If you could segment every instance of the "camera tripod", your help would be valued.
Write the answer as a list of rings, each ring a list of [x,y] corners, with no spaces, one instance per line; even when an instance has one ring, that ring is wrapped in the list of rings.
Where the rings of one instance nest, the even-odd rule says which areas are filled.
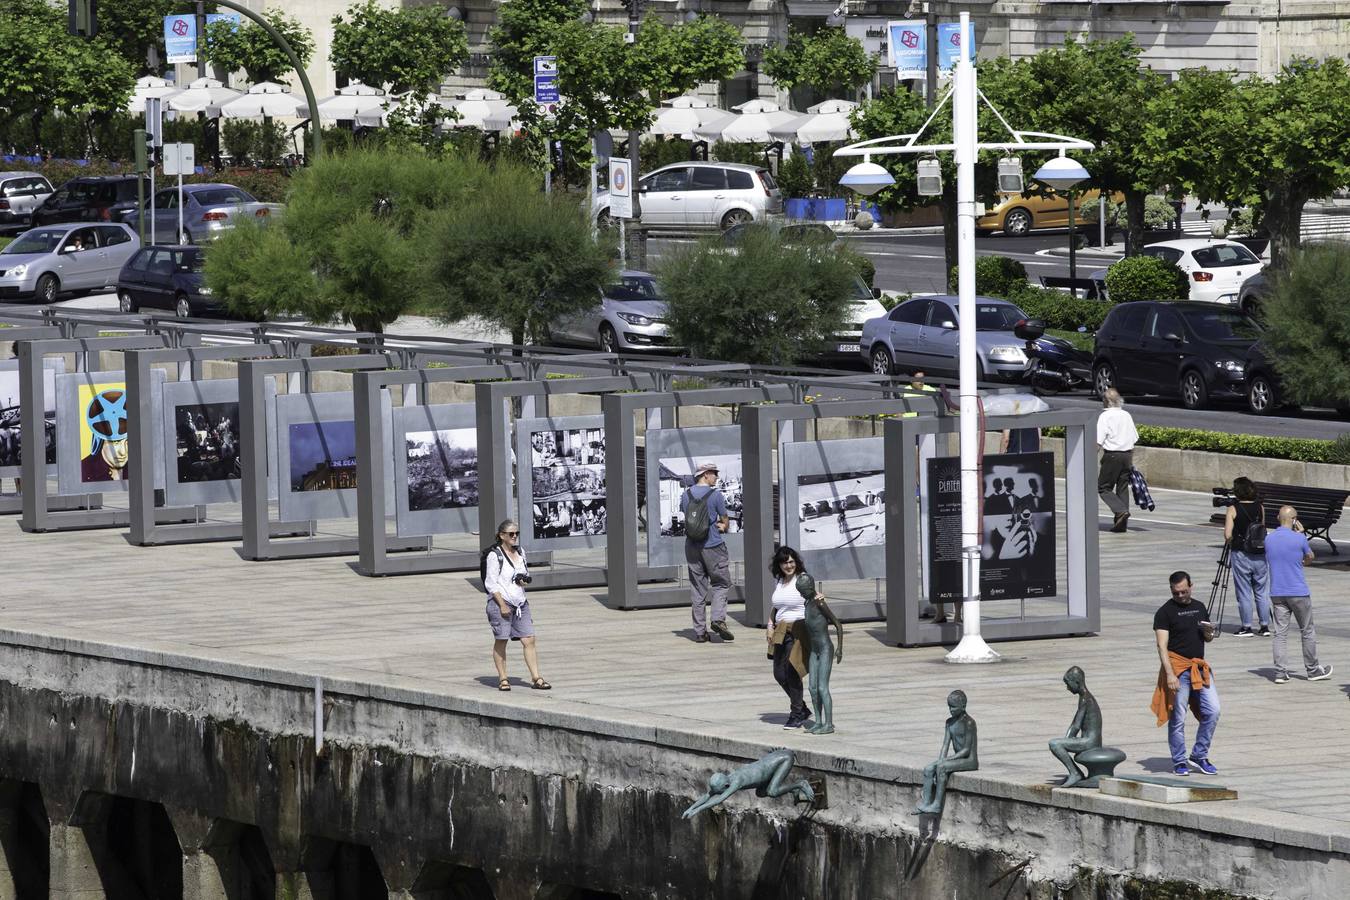
[[[1216,573],[1212,584],[1208,607],[1210,618],[1214,626],[1214,639],[1218,639],[1222,632],[1222,627],[1224,608],[1227,596],[1231,573],[1230,548],[1226,540],[1218,561]]]

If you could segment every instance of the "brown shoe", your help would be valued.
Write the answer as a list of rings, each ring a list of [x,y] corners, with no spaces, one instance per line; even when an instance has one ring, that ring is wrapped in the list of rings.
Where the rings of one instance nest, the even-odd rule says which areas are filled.
[[[1123,514],[1116,514],[1113,525],[1110,530],[1113,533],[1123,533],[1127,531],[1127,525],[1130,514],[1126,513]]]
[[[734,641],[735,639],[733,634],[728,627],[725,621],[716,621],[712,623],[711,629],[724,641]]]

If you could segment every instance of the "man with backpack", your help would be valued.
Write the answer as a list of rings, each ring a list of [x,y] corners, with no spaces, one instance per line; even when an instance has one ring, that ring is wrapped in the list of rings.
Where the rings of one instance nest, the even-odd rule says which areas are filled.
[[[711,629],[725,641],[735,640],[726,623],[727,598],[731,583],[728,549],[723,536],[728,527],[729,517],[725,499],[716,486],[720,472],[715,462],[703,461],[696,467],[693,484],[681,497],[680,507],[685,523],[685,557],[688,564],[695,642],[709,642],[705,613],[705,604],[712,602]]]

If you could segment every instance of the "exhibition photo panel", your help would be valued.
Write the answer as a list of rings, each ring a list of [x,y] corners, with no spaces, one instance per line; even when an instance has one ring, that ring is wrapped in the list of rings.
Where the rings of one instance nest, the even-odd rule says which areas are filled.
[[[349,518],[356,515],[357,455],[353,395],[349,392],[284,394],[276,397],[276,423],[278,472],[277,489],[281,517],[288,520],[335,518]],[[385,465],[385,506],[387,515],[395,514],[393,465]],[[389,400],[386,394],[382,411],[385,435],[391,435]]]
[[[418,536],[476,531],[480,493],[476,419],[474,404],[449,404],[445,405],[399,407],[393,411],[393,440],[395,477],[397,488],[396,526],[399,536]]]
[[[680,511],[681,498],[693,482],[693,473],[700,462],[711,461],[718,466],[717,489],[723,494],[727,507],[729,522],[725,538],[731,558],[743,560],[744,481],[741,451],[741,429],[736,426],[697,426],[686,428],[648,430],[645,437],[647,483],[644,488],[646,501],[648,564],[653,565],[679,565],[684,563],[684,514]]]
[[[0,360],[0,477],[21,477],[22,453],[22,439],[20,374],[17,360]],[[56,377],[65,372],[65,359],[58,357],[43,360],[44,435],[45,457],[49,476],[56,474],[57,450],[57,405]]]
[[[529,537],[529,546],[558,549],[603,546],[607,528],[605,466],[606,448],[602,416],[521,420],[517,422],[517,464],[527,461],[531,470],[518,479],[521,530]]]
[[[788,441],[781,446],[782,472],[780,478],[783,541],[798,550],[809,572],[820,579],[855,580],[885,577],[885,552],[886,534],[883,438],[864,438],[821,441]]]
[[[131,469],[129,430],[138,405],[127,390],[124,372],[119,371],[83,372],[61,375],[56,378],[57,412],[57,469],[59,494],[67,496],[126,489]],[[152,428],[153,441],[152,452],[155,488],[163,488],[165,480],[162,433],[156,428]],[[162,414],[162,390],[167,376],[163,369],[152,369],[151,414],[153,421],[159,421]]]
[[[164,435],[167,500],[172,504],[238,502],[241,498],[241,482],[244,465],[238,383],[236,379],[209,379],[200,381],[168,382],[163,387]],[[265,384],[267,403],[268,459],[265,467],[268,474],[269,498],[275,498],[275,383],[268,379]]]

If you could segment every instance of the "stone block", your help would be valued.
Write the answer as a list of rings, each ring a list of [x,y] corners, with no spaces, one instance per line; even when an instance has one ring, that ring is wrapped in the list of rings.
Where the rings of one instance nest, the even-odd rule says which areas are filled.
[[[1237,792],[1219,785],[1187,782],[1177,779],[1135,777],[1137,778],[1103,778],[1100,783],[1101,792],[1109,795],[1168,804],[1238,799]]]

